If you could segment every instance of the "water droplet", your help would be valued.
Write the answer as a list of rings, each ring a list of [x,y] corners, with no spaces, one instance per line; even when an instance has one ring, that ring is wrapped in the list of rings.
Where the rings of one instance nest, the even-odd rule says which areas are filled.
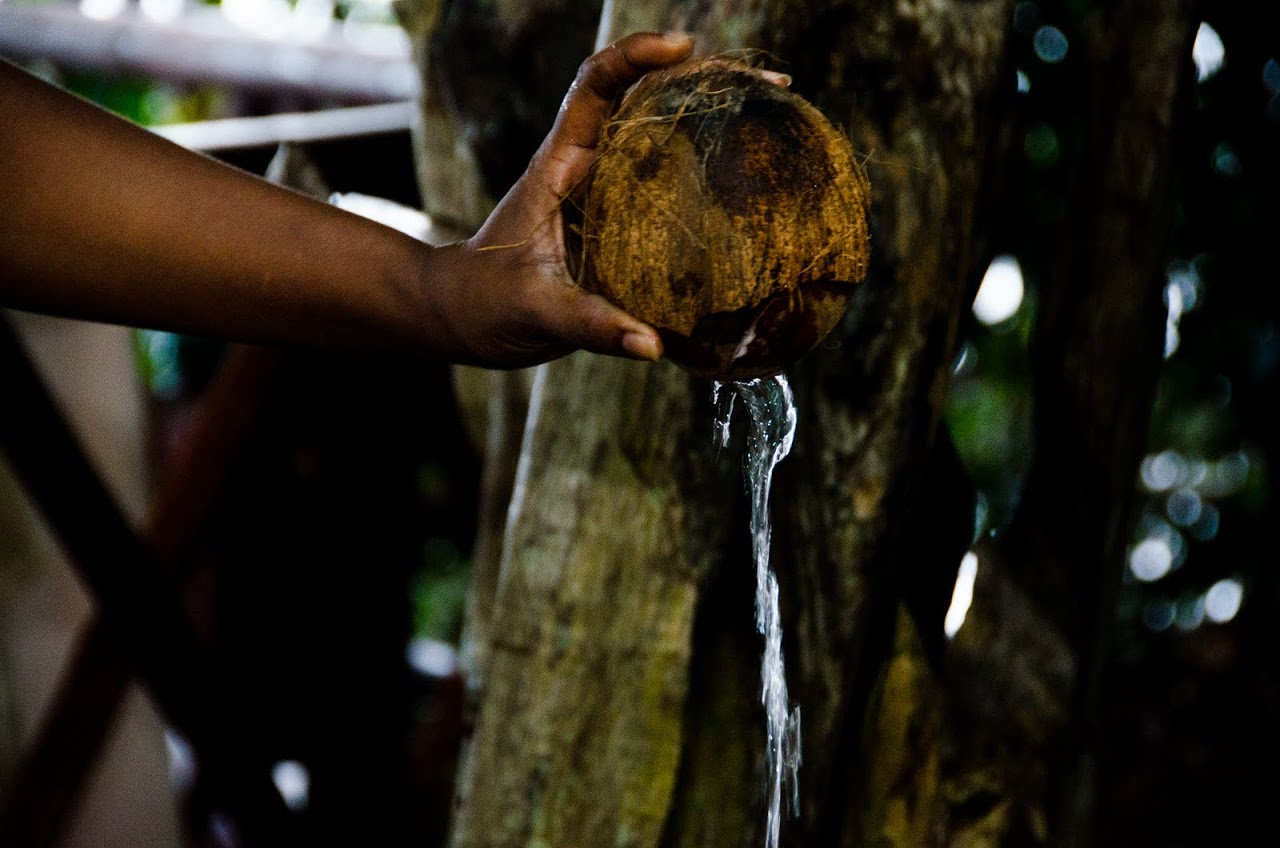
[[[724,384],[716,380],[713,384],[712,397],[712,403],[716,410],[714,422],[713,440],[718,450],[727,447],[730,436],[730,427],[734,403],[738,392],[734,391],[723,392]]]

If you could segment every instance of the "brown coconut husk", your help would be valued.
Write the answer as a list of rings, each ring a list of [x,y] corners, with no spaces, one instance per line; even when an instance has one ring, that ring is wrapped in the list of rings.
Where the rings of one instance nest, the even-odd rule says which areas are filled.
[[[865,275],[869,251],[867,228],[869,186],[846,138],[804,99],[773,84],[740,63],[714,59],[648,75],[628,94],[603,134],[600,155],[587,184],[580,217],[569,233],[571,264],[580,283],[659,329],[670,358],[695,373],[722,379],[746,379],[775,373],[815,346],[839,322],[856,283]]]

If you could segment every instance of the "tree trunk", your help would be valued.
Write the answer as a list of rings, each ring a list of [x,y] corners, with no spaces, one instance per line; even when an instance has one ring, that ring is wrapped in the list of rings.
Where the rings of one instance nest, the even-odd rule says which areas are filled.
[[[414,133],[417,170],[425,210],[443,241],[461,240],[475,232],[526,164],[549,127],[560,95],[572,81],[576,59],[590,49],[599,2],[575,5],[558,0],[481,4],[440,0],[397,0],[397,12],[412,41],[422,76],[420,104],[422,119]],[[472,578],[465,611],[461,665],[467,677],[471,708],[480,697],[506,522],[534,370],[493,371],[467,366],[453,367],[454,392],[469,435],[484,458],[476,544],[472,556]]]
[[[539,81],[558,99],[568,81],[567,44],[587,53],[583,21],[603,11],[602,42],[631,29],[685,28],[699,35],[699,53],[757,49],[795,77],[793,87],[844,128],[865,161],[872,189],[872,267],[835,337],[791,370],[800,421],[793,454],[779,469],[773,510],[787,665],[804,721],[799,817],[785,825],[783,843],[798,845],[987,845],[1043,842],[1070,817],[1048,795],[1079,781],[1049,782],[1049,767],[1063,765],[1064,738],[1092,696],[1076,685],[1078,662],[1097,662],[1096,617],[1106,612],[1107,580],[1122,548],[1123,510],[1150,399],[1151,357],[1133,373],[1144,385],[1129,401],[1097,410],[1087,454],[1114,452],[1105,529],[1091,523],[1095,583],[1061,615],[1024,574],[1033,562],[1067,574],[1043,555],[1045,519],[1018,517],[1041,547],[983,547],[971,625],[948,647],[941,618],[972,529],[972,489],[941,424],[961,324],[985,264],[990,210],[999,203],[1014,72],[1003,57],[1012,2],[799,0],[544,2],[515,6],[455,0],[416,38],[431,53],[427,85],[440,88],[453,133],[459,127],[493,197],[517,174],[555,111],[550,105],[538,133],[513,132],[508,147],[488,138],[511,112],[523,119],[545,105],[519,85],[504,106],[491,93],[535,67],[556,67]],[[500,546],[493,521],[477,574],[465,648],[479,712],[459,782],[453,846],[695,846],[760,844],[763,830],[763,729],[746,510],[738,480],[740,442],[717,457],[711,446],[710,386],[666,364],[650,366],[578,354],[539,369]],[[1063,397],[1050,375],[1055,349],[1086,350],[1087,369],[1114,369],[1150,319],[1151,282],[1159,270],[1159,247],[1112,235],[1158,231],[1151,205],[1122,203],[1062,246],[1064,257],[1126,251],[1130,261],[1112,273],[1093,262],[1082,302],[1051,299],[1037,391]],[[1126,7],[1089,23],[1116,64],[1147,35],[1161,38],[1161,68],[1124,80],[1093,128],[1094,167],[1112,174],[1136,153],[1160,155],[1186,21],[1184,4],[1144,16]],[[1105,327],[1116,346],[1091,347],[1079,323],[1104,314],[1117,275],[1141,293]],[[1161,181],[1159,169],[1122,177],[1120,195]],[[1102,140],[1128,138],[1135,123],[1151,132],[1107,155]],[[1105,186],[1071,211],[1086,218],[1108,193]],[[1064,402],[1079,412],[1098,398],[1073,388]],[[1087,50],[1089,71],[1108,66]],[[477,33],[493,41],[477,56]],[[1089,627],[1067,625],[1082,613]]]

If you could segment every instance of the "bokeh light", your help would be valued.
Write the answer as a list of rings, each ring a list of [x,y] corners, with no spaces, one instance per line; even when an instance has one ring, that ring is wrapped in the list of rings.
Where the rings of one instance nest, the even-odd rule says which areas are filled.
[[[1185,632],[1194,630],[1202,624],[1205,618],[1205,598],[1201,595],[1189,595],[1179,599],[1175,616],[1174,622],[1178,629]]]
[[[1137,544],[1130,553],[1129,564],[1132,574],[1139,580],[1145,582],[1153,582],[1163,577],[1171,570],[1173,563],[1173,553],[1167,539],[1152,536],[1144,539]]]
[[[972,602],[979,561],[976,553],[969,551],[963,557],[959,566],[952,599],[944,620],[944,633],[948,639],[952,639],[958,633],[964,622]]]
[[[439,640],[421,636],[417,636],[410,641],[406,653],[406,658],[412,669],[425,676],[437,678],[450,676],[458,670],[457,652],[449,645]]]
[[[428,216],[419,210],[409,208],[382,198],[351,192],[346,193],[334,193],[330,198],[330,203],[344,210],[378,222],[420,240],[427,240],[431,227],[431,222]]]
[[[1149,455],[1143,459],[1140,468],[1140,478],[1148,492],[1162,492],[1179,485],[1186,479],[1188,464],[1183,456],[1175,450],[1166,450],[1157,454]]]
[[[125,9],[127,5],[127,0],[80,0],[79,9],[81,14],[93,20],[110,20],[120,15]]]
[[[139,8],[144,16],[159,23],[170,23],[180,18],[184,10],[185,0],[139,0]]]
[[[1143,608],[1142,619],[1145,626],[1149,629],[1156,632],[1163,632],[1172,626],[1178,608],[1172,601],[1162,598],[1157,598],[1146,603]]]
[[[1205,617],[1210,621],[1216,623],[1226,623],[1235,617],[1239,611],[1243,598],[1243,585],[1239,580],[1232,578],[1225,578],[1213,584],[1206,593],[1204,601],[1204,609]]]
[[[190,743],[183,735],[172,729],[166,729],[164,736],[169,765],[169,776],[174,788],[181,792],[186,792],[194,786],[196,780],[197,768],[194,751]]]
[[[1021,268],[1016,258],[1009,255],[995,257],[986,271],[973,304],[973,311],[978,320],[987,325],[999,324],[1013,317],[1022,303],[1024,294],[1024,284]]]
[[[1264,64],[1262,74],[1263,82],[1266,87],[1272,94],[1276,94],[1280,93],[1280,62],[1273,58],[1267,60]]]
[[[1180,288],[1170,283],[1164,291],[1164,297],[1167,308],[1166,329],[1163,355],[1166,360],[1176,352],[1180,344],[1179,322],[1184,308],[1183,296]]]
[[[1044,166],[1051,165],[1058,160],[1060,153],[1060,145],[1057,132],[1048,123],[1038,122],[1030,127],[1024,139],[1024,152],[1033,163]]]
[[[1192,57],[1196,67],[1198,81],[1204,81],[1218,72],[1224,64],[1225,56],[1225,47],[1219,34],[1209,24],[1201,22],[1192,49]]]
[[[272,771],[273,781],[285,804],[289,809],[296,812],[306,808],[309,800],[310,776],[304,765],[294,760],[286,760],[274,764]]]
[[[1199,519],[1203,510],[1203,502],[1199,494],[1192,488],[1187,487],[1178,489],[1170,494],[1166,501],[1166,513],[1174,525],[1181,527],[1189,527],[1195,524]]]
[[[1049,64],[1055,64],[1064,60],[1068,52],[1068,40],[1065,34],[1057,27],[1046,25],[1038,28],[1033,38],[1033,48],[1038,58]]]
[[[292,9],[287,0],[222,0],[221,11],[228,21],[240,28],[264,38],[282,38],[289,32],[292,15]]]
[[[1200,304],[1202,283],[1197,266],[1197,261],[1176,260],[1170,263],[1166,271],[1166,284],[1163,296],[1167,310],[1164,355],[1166,359],[1170,357],[1177,351],[1181,341],[1179,325],[1184,314],[1196,308]]]
[[[1216,172],[1227,177],[1238,177],[1242,173],[1243,167],[1240,159],[1231,146],[1222,141],[1215,149],[1213,153],[1213,167]]]

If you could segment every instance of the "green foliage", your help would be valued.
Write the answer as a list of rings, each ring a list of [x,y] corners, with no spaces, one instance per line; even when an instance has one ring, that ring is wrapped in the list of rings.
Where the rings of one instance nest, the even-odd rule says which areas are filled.
[[[184,88],[166,83],[132,76],[114,77],[78,71],[63,71],[58,80],[62,86],[111,111],[144,126],[193,121],[216,116],[220,112],[225,95],[216,89],[207,87]]]
[[[991,328],[973,321],[957,364],[946,419],[951,435],[980,495],[976,532],[995,530],[1006,525],[1018,503],[1021,483],[1032,455],[1030,442],[1032,406],[1028,348],[1035,310],[1034,297],[1028,294],[1013,317]]]
[[[431,538],[423,547],[423,566],[413,577],[410,588],[415,635],[458,645],[463,619],[463,609],[469,577],[469,565],[453,541],[445,538]]]

